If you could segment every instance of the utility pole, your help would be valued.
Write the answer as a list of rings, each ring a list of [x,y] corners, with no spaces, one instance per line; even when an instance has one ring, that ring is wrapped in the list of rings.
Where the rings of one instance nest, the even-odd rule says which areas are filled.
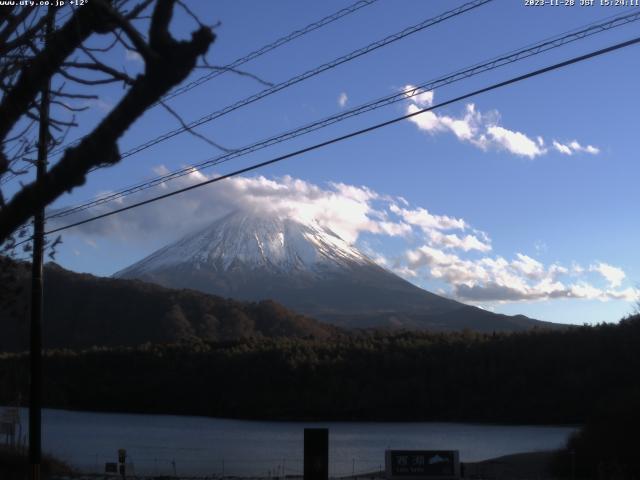
[[[40,480],[41,448],[41,419],[42,397],[42,325],[43,303],[43,261],[44,239],[44,207],[40,207],[34,216],[33,226],[32,276],[31,281],[30,340],[30,387],[29,410],[29,462],[30,466],[29,475],[30,480]],[[41,182],[46,174],[49,133],[50,80],[47,79],[46,83],[42,90],[39,109],[39,124],[38,151],[36,169],[36,182]],[[45,44],[52,33],[55,11],[50,6],[47,12],[48,18],[47,22]]]

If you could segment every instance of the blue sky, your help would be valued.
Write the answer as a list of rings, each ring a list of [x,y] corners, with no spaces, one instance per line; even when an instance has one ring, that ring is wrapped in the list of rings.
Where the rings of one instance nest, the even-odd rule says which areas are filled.
[[[639,195],[637,73],[640,69],[639,47],[632,47],[492,92],[284,162],[240,179],[212,185],[199,191],[65,233],[57,261],[69,269],[108,275],[238,204],[262,205],[317,217],[415,284],[495,311],[566,323],[616,321],[633,310],[633,290],[640,281],[639,227],[636,216]],[[225,147],[236,148],[406,88],[608,16],[632,10],[615,7],[524,6],[524,1],[498,0],[406,38],[262,100],[197,129]],[[465,2],[449,0],[407,1],[379,0],[370,6],[292,42],[241,68],[275,84]],[[206,24],[221,22],[207,60],[220,66],[350,4],[337,1],[233,1],[189,2]],[[513,76],[636,36],[640,21],[392,105],[203,172],[204,176],[220,174],[424,107]],[[220,152],[191,135],[181,135],[92,175],[87,184],[56,202],[57,207],[70,205],[158,174],[196,163]],[[251,78],[228,73],[170,101],[171,106],[189,121],[266,88]],[[145,114],[120,142],[122,152],[179,125],[159,107]],[[100,102],[93,102],[75,135],[92,126],[121,96],[122,90],[115,87],[102,90]],[[134,73],[142,64],[132,55],[120,50],[111,53],[111,60]],[[182,37],[195,28],[192,19],[177,11],[173,30]],[[199,179],[196,174],[164,186],[164,191]]]

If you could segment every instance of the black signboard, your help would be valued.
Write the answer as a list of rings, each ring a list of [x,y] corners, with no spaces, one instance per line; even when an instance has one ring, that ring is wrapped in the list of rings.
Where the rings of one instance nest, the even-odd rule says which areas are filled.
[[[446,450],[432,450],[428,451],[406,450],[390,450],[386,452],[386,466],[387,478],[397,479],[398,478],[452,478],[459,477],[459,460],[458,451]]]
[[[328,480],[328,429],[324,428],[304,428],[304,480]]]

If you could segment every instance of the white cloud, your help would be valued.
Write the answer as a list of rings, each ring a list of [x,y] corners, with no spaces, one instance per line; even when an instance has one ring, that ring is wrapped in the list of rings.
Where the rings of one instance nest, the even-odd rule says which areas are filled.
[[[592,154],[598,154],[600,150],[598,148],[591,145],[587,145],[586,147],[581,145],[576,141],[575,140],[569,143],[569,145],[573,151],[578,152],[584,152]]]
[[[519,253],[516,254],[517,260],[512,261],[512,265],[514,269],[521,273],[530,278],[542,278],[544,275],[544,268],[543,264],[536,260],[526,255]]]
[[[574,276],[578,276],[582,275],[585,271],[584,267],[583,267],[579,264],[575,262],[573,262],[570,270],[570,274]]]
[[[440,122],[455,134],[458,139],[470,141],[477,135],[478,127],[481,121],[481,116],[475,109],[475,104],[466,104],[466,114],[460,119],[456,119],[445,115],[440,117]]]
[[[377,223],[377,227],[371,230],[372,233],[383,233],[390,236],[405,236],[412,232],[411,226],[405,223],[401,222],[398,223],[394,222],[385,221],[381,221]]]
[[[417,125],[419,129],[433,133],[444,130],[444,129],[439,117],[433,111],[427,111],[409,118],[410,121]],[[414,104],[410,104],[407,108],[406,114],[414,114],[420,111],[420,107]]]
[[[599,153],[600,151],[600,149],[596,147],[589,145],[583,150],[586,152],[594,155]]]
[[[502,302],[535,301],[568,298],[605,301],[614,300],[635,301],[640,298],[638,290],[631,288],[619,289],[622,271],[613,267],[600,269],[609,275],[610,288],[600,288],[588,283],[584,280],[572,281],[562,278],[570,275],[570,269],[554,263],[548,267],[526,255],[518,253],[515,259],[509,261],[502,257],[485,257],[478,259],[463,259],[459,254],[447,252],[429,245],[424,245],[415,249],[411,249],[406,252],[406,264],[418,277],[421,270],[426,270],[430,277],[444,281],[452,287],[452,296],[463,301],[474,302]]]
[[[575,153],[588,153],[594,155],[600,154],[600,149],[591,145],[583,146],[575,140],[568,143],[564,144],[554,140],[552,144],[555,149],[559,152],[565,155],[572,155]]]
[[[626,276],[625,272],[621,269],[605,263],[601,262],[590,266],[589,270],[594,271],[599,273],[609,282],[610,286],[615,288],[620,286],[622,282]]]
[[[418,276],[415,270],[410,268],[406,266],[392,266],[391,270],[398,275],[404,278],[409,280],[414,279]]]
[[[623,300],[629,302],[638,302],[640,299],[640,290],[629,287],[622,290],[614,291],[609,289],[607,292],[608,297],[615,300]]]
[[[80,107],[86,107],[95,108],[105,113],[109,112],[114,108],[114,104],[107,100],[100,98],[95,99],[88,99],[81,102]]]
[[[576,298],[594,299],[598,299],[602,294],[601,290],[585,282],[580,282],[573,285],[569,288],[568,296]]]
[[[569,269],[563,266],[556,264],[552,264],[549,268],[550,273],[555,277],[555,276],[560,275],[566,275],[570,273]]]
[[[344,108],[346,105],[348,101],[348,94],[347,96],[346,92],[341,92],[338,98],[338,105],[342,108]]]
[[[169,241],[208,224],[235,209],[246,209],[272,211],[306,221],[314,220],[330,228],[348,242],[353,242],[363,233],[393,236],[408,235],[413,228],[402,220],[389,219],[385,211],[374,206],[374,202],[390,202],[368,188],[340,183],[330,183],[325,187],[288,176],[274,179],[258,176],[254,177],[234,177],[206,187],[173,197],[167,201],[160,201],[79,227],[76,231],[89,236],[97,235],[136,239],[142,242],[161,236]],[[163,188],[173,190],[214,178],[193,170],[190,174],[173,181]],[[52,220],[50,224],[58,226],[111,210],[111,206],[103,205],[92,210]],[[150,189],[137,195],[122,198],[119,206],[125,206],[153,196],[158,193]],[[165,174],[168,170],[163,166],[154,168],[155,174]]]
[[[526,135],[520,132],[510,130],[496,125],[488,126],[487,132],[492,141],[497,145],[513,154],[530,158],[534,158],[545,153],[545,150],[537,143]]]
[[[466,112],[464,116],[460,118],[455,118],[444,115],[439,115],[431,111],[421,113],[409,118],[410,121],[417,125],[419,129],[432,133],[436,133],[446,131],[450,131],[460,140],[475,142],[482,116],[476,110],[473,104],[466,105]],[[423,101],[423,104],[419,104],[411,103],[407,108],[407,114],[413,114],[419,111],[426,106],[431,106]]]
[[[432,90],[427,91],[423,90],[411,85],[406,85],[403,90],[406,97],[411,99],[414,103],[422,107],[428,107],[433,104],[434,94]]]
[[[125,52],[125,60],[136,63],[144,64],[144,61],[142,56],[138,52],[134,50],[126,49]]]
[[[404,209],[393,204],[390,207],[390,211],[400,216],[405,222],[418,227],[427,232],[431,231],[435,229],[440,230],[448,230],[455,229],[464,230],[467,226],[464,220],[443,215],[436,215],[432,214],[427,210],[423,208],[411,209]]]
[[[568,155],[572,155],[573,153],[570,147],[566,145],[560,143],[554,140],[553,143],[553,147],[558,151],[563,154]]]
[[[500,255],[490,255],[493,243],[486,233],[474,228],[463,218],[432,213],[425,208],[410,205],[407,200],[383,195],[367,187],[334,182],[322,186],[288,176],[277,178],[257,177],[235,177],[174,197],[169,201],[160,201],[77,227],[70,234],[81,236],[88,245],[93,245],[97,237],[123,239],[156,248],[204,226],[237,208],[270,211],[305,221],[314,220],[332,230],[350,243],[365,242],[369,236],[393,237],[402,245],[396,257],[384,256],[364,246],[366,253],[380,265],[390,269],[405,278],[418,282],[434,278],[449,287],[445,294],[463,301],[475,303],[549,300],[562,298],[635,301],[639,291],[622,286],[626,276],[623,270],[603,262],[595,262],[587,269],[574,262],[569,268],[558,263],[546,264],[520,251],[510,259]],[[49,221],[50,228],[54,228],[110,210],[110,206],[104,205],[92,210]],[[216,177],[193,170],[189,175],[175,180],[163,188],[172,190]],[[122,199],[118,206],[126,206],[157,194],[152,189]],[[594,276],[593,272],[599,273],[603,286],[586,281]],[[155,174],[165,174],[168,170],[163,166],[154,168]]]
[[[548,153],[544,137],[538,136],[533,138],[522,132],[509,129],[498,124],[499,116],[498,112],[480,113],[472,103],[466,105],[464,114],[459,117],[441,115],[433,111],[419,113],[422,109],[430,107],[434,104],[434,91],[423,91],[411,85],[406,85],[403,91],[409,103],[406,108],[406,113],[415,115],[407,119],[420,129],[431,134],[435,134],[449,131],[455,135],[458,140],[468,142],[483,150],[494,149],[506,151],[514,155],[532,159]],[[566,146],[554,140],[552,144],[555,149],[561,153],[568,155],[575,153],[584,153],[595,154],[599,153],[599,149],[591,145],[584,147],[574,140]]]
[[[482,252],[487,252],[491,250],[490,242],[486,242],[478,238],[477,236],[468,234],[463,237],[459,236],[456,234],[445,234],[437,230],[433,230],[428,232],[429,237],[432,243],[446,248],[459,249],[465,251],[476,250]]]

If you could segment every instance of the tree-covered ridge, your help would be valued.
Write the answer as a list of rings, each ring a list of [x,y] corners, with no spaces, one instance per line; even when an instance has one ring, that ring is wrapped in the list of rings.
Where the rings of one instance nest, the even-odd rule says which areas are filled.
[[[50,263],[45,270],[44,308],[44,348],[86,348],[94,345],[109,346],[135,346],[146,342],[167,343],[202,341],[219,341],[256,336],[314,336],[325,338],[336,332],[335,328],[295,313],[272,301],[252,302],[241,302],[187,290],[174,290],[138,281],[97,277],[87,274],[79,274],[65,270]],[[0,308],[0,351],[22,351],[28,347],[28,265],[14,265],[15,283],[22,287],[20,295]]]
[[[45,361],[45,397],[50,407],[112,411],[189,414],[225,417],[279,419],[423,420],[476,421],[527,423],[582,423],[614,397],[624,398],[640,388],[637,372],[640,366],[640,317],[635,316],[615,325],[583,326],[564,331],[537,331],[515,334],[480,334],[469,332],[442,334],[419,332],[361,332],[322,339],[302,338],[253,338],[225,343],[197,341],[175,345],[146,344],[137,347],[95,348],[82,351],[50,350]],[[0,360],[1,401],[7,402],[26,389],[27,356],[23,354],[4,354]]]

